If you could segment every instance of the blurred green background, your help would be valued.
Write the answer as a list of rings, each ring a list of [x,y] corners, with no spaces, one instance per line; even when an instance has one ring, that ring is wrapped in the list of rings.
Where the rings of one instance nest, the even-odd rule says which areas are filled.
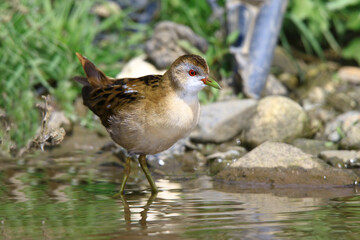
[[[223,30],[220,21],[209,22],[208,20],[212,13],[207,1],[198,1],[162,0],[160,9],[151,22],[145,24],[136,22],[129,17],[132,8],[123,9],[105,18],[97,16],[92,10],[95,2],[82,0],[65,0],[61,1],[41,0],[2,0],[0,4],[0,113],[0,117],[5,118],[11,123],[8,127],[3,122],[0,127],[1,150],[8,151],[12,145],[21,148],[32,138],[40,125],[41,115],[35,104],[41,101],[41,95],[48,94],[54,97],[57,107],[62,110],[74,121],[78,120],[74,110],[74,101],[80,94],[80,86],[70,79],[74,76],[84,74],[74,52],[82,53],[92,60],[109,76],[114,76],[121,71],[123,65],[133,57],[143,53],[144,42],[151,37],[155,23],[164,19],[187,25],[192,28],[194,32],[203,37],[209,42],[209,48],[205,56],[213,73],[219,78],[231,76],[231,67],[228,60],[230,56],[228,48],[234,37],[224,35],[219,39],[217,32]],[[360,35],[360,0],[290,0],[284,20],[279,43],[291,54],[299,52],[314,56],[324,61],[328,59],[345,64],[360,64]],[[225,7],[225,0],[218,1],[220,6]],[[106,1],[96,1],[96,4],[104,4]]]

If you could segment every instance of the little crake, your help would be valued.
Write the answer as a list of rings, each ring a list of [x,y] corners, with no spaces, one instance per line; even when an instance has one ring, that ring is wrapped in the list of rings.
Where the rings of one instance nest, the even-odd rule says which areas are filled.
[[[218,83],[209,78],[209,69],[207,63],[202,57],[195,55],[184,55],[178,58],[163,75],[150,75],[137,78],[116,79],[108,77],[91,62],[81,54],[76,53],[86,73],[86,77],[76,77],[75,80],[84,85],[82,92],[84,104],[99,117],[112,138],[115,142],[126,149],[132,154],[139,154],[139,162],[148,180],[153,193],[158,191],[146,164],[146,155],[159,153],[169,148],[180,139],[188,136],[197,123],[199,118],[200,108],[197,93],[207,85],[216,88],[220,89]],[[126,161],[124,176],[119,193],[123,193],[130,171],[130,157]]]

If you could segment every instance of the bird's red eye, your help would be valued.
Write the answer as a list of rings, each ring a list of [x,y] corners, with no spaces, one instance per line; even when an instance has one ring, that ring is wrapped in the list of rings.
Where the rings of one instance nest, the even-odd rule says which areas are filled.
[[[189,72],[190,77],[191,76],[195,76],[196,74],[196,73],[192,68]]]

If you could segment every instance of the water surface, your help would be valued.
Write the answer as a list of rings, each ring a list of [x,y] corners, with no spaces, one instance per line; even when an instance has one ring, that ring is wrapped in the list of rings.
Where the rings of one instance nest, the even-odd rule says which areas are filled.
[[[124,197],[112,197],[120,187],[122,168],[119,161],[111,151],[99,150],[100,146],[104,146],[110,139],[99,138],[95,133],[75,127],[75,133],[57,148],[44,152],[36,152],[23,158],[10,160],[0,159],[0,239],[30,239],[123,239],[127,240],[156,239],[214,239],[219,240],[242,239],[360,239],[360,197],[355,188],[339,188],[309,189],[297,188],[265,188],[250,186],[229,185],[213,181],[206,173],[206,168],[202,170],[197,166],[187,164],[185,169],[179,165],[182,171],[178,171],[176,163],[170,169],[174,169],[173,173],[166,171],[162,175],[152,168],[160,193],[151,196],[146,179],[135,163],[126,187],[127,191]]]
[[[164,179],[156,179],[160,192],[156,195],[152,195],[146,190],[133,188],[122,198],[112,197],[120,185],[100,182],[80,185],[48,183],[31,184],[19,186],[15,181],[21,181],[24,176],[15,174],[7,182],[2,178],[0,215],[2,239],[146,239],[358,239],[360,235],[360,198],[355,189],[347,188],[325,189],[274,189],[246,188],[213,182],[209,176],[202,176],[189,180],[175,181]]]

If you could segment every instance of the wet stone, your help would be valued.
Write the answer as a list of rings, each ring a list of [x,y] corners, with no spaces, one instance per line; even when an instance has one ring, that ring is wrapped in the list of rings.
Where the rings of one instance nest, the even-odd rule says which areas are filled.
[[[217,152],[210,155],[206,157],[207,161],[207,165],[209,166],[209,171],[211,175],[215,175],[216,174],[232,163],[238,158],[242,156],[247,152],[245,148],[239,147],[238,148],[238,149],[231,148],[230,147],[228,151],[222,152]]]
[[[234,150],[230,150],[225,152],[220,152],[214,153],[208,156],[207,157],[208,160],[215,159],[232,160],[240,157],[244,154],[242,154],[238,151]]]
[[[251,151],[245,155],[234,162],[230,167],[243,167],[247,168],[262,167],[270,168],[275,167],[282,167],[287,168],[293,166],[295,166],[307,169],[323,169],[327,166],[324,162],[310,154],[304,152],[300,149],[295,147],[288,144],[277,142],[270,142],[268,141],[255,148]]]
[[[229,182],[246,182],[262,184],[267,184],[271,186],[284,185],[290,185],[294,184],[312,187],[317,185],[342,185],[340,186],[352,184],[357,178],[353,171],[333,168],[328,165],[321,160],[309,154],[305,153],[299,149],[290,145],[284,143],[266,142],[245,155],[217,174],[215,178],[220,181]]]
[[[257,185],[271,187],[287,187],[294,186],[307,188],[311,188],[343,186],[351,186],[356,182],[357,176],[350,170],[346,170],[334,168],[330,171],[324,171],[316,169],[307,169],[296,167],[285,168],[279,167],[274,168],[227,168],[216,175],[215,180],[232,184],[245,184],[253,186],[253,187]]]
[[[319,155],[319,157],[331,165],[335,167],[342,168],[356,168],[360,167],[360,151],[348,150],[329,150],[327,151],[322,151]]]
[[[229,166],[230,166],[231,163],[233,163],[233,160],[227,160],[219,158],[215,158],[208,161],[209,170],[209,174],[211,175],[215,175],[221,171],[225,168]]]
[[[181,168],[182,164],[178,161],[185,153],[186,147],[186,145],[189,140],[189,138],[184,138],[175,143],[172,147],[167,150],[157,154],[153,155],[147,155],[147,163],[152,167],[160,169],[162,171],[169,172],[176,171]]]
[[[313,154],[311,155],[317,156],[320,152],[328,150],[334,150],[338,149],[338,144],[334,143],[330,141],[318,140],[314,139],[298,138],[300,139],[296,139],[290,144],[292,145],[298,148],[299,148],[306,153]]]

